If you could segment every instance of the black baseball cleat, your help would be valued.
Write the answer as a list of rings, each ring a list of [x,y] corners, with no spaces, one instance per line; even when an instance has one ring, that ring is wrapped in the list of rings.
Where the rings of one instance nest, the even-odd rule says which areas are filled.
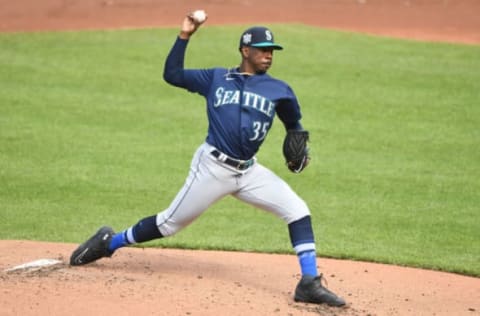
[[[70,260],[70,265],[75,266],[84,265],[90,263],[99,259],[103,257],[111,257],[113,253],[108,248],[112,238],[115,233],[112,228],[104,226],[97,231],[92,237],[78,247],[72,254]]]
[[[294,299],[297,302],[301,302],[321,304],[325,303],[331,306],[341,307],[346,304],[345,300],[337,296],[337,295],[330,291],[321,284],[322,275],[318,276],[310,276],[306,275],[301,278],[296,288]]]

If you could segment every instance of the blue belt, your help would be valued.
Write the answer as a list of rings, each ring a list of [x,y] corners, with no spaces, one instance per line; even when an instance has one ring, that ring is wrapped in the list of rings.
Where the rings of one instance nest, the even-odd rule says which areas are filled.
[[[220,161],[234,168],[242,171],[247,169],[253,165],[255,160],[253,158],[248,160],[237,160],[229,157],[219,151],[215,149],[211,153],[212,155]]]

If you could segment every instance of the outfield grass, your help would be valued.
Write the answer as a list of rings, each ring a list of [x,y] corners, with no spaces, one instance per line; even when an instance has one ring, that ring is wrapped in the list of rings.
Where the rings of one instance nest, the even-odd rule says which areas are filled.
[[[302,175],[288,173],[281,157],[282,127],[277,120],[258,158],[287,181],[311,206],[319,255],[424,267],[480,276],[480,47],[472,46],[406,41],[327,31],[300,25],[275,25],[276,40],[287,48],[276,54],[272,74],[290,83],[301,102],[304,116],[303,125],[311,131],[312,164]],[[0,239],[26,239],[80,243],[102,224],[110,224],[117,230],[125,228],[145,216],[154,214],[167,206],[184,181],[193,152],[204,139],[206,128],[204,102],[200,97],[169,86],[162,81],[163,62],[178,32],[172,29],[0,34]],[[146,244],[153,246],[291,253],[286,226],[280,220],[228,197],[214,206],[192,225],[174,237]],[[243,27],[205,27],[198,32],[189,46],[186,67],[232,66],[238,64],[237,39]]]

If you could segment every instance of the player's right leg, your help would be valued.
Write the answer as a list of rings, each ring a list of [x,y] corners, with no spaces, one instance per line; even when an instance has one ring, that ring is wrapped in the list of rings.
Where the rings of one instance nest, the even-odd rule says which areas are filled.
[[[232,171],[219,166],[215,159],[210,154],[210,147],[205,144],[199,147],[192,160],[189,174],[182,189],[178,192],[175,198],[167,209],[155,215],[144,218],[131,227],[114,235],[112,228],[104,227],[74,251],[70,260],[71,265],[84,265],[104,257],[110,257],[117,249],[131,244],[144,242],[173,235],[192,222],[199,216],[214,202],[236,190],[236,178],[232,176]]]

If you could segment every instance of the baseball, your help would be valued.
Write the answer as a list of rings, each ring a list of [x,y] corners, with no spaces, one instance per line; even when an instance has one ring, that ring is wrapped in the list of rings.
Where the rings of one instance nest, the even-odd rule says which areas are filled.
[[[207,16],[205,11],[203,10],[197,10],[193,12],[192,15],[193,20],[198,23],[203,23],[206,19]]]

